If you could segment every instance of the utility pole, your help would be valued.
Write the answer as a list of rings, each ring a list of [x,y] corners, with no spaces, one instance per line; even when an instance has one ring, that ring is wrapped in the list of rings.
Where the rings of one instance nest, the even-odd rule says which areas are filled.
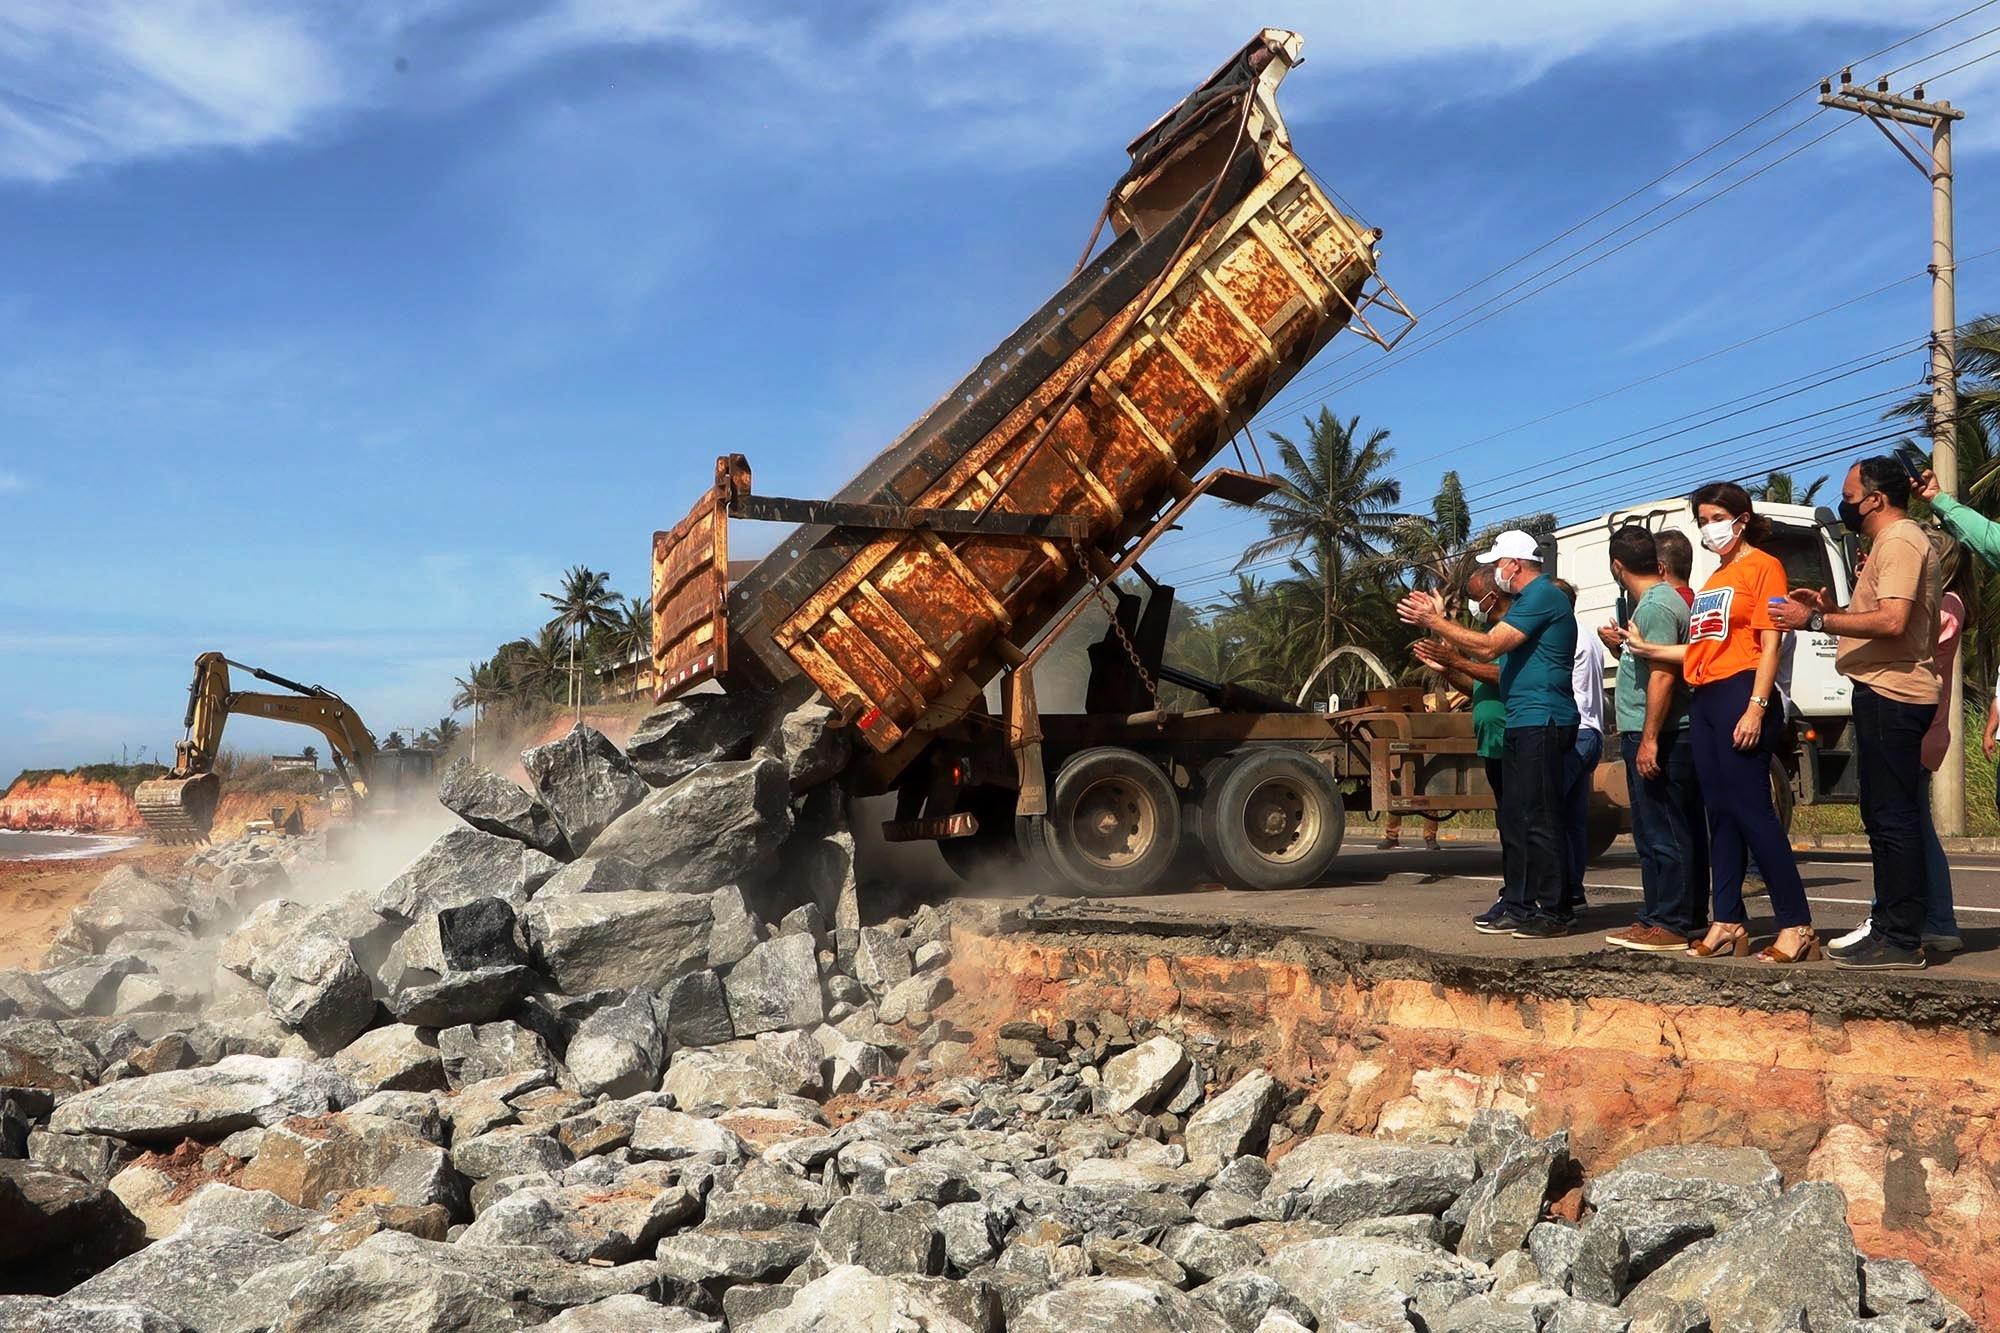
[[[1821,83],[1820,105],[1863,115],[1930,181],[1932,232],[1930,272],[1932,278],[1931,409],[1932,462],[1942,493],[1958,496],[1956,355],[1955,267],[1951,130],[1964,113],[1944,101],[1928,102],[1920,85],[1908,96],[1893,95],[1885,78],[1872,89],[1854,85],[1851,70],[1843,70],[1838,92],[1828,80]],[[1963,718],[1963,654],[1956,655],[1939,706],[1950,709],[1952,743],[1932,782],[1933,817],[1937,833],[1954,837],[1965,833]],[[1907,127],[1928,128],[1932,135],[1927,149]]]

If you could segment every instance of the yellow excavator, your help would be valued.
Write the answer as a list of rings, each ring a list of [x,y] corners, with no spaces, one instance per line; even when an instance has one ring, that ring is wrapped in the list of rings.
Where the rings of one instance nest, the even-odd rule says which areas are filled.
[[[184,724],[186,737],[176,745],[176,764],[167,775],[139,784],[134,799],[146,827],[163,842],[199,842],[208,838],[220,796],[220,779],[214,769],[225,724],[232,714],[262,717],[314,728],[325,736],[348,798],[335,793],[335,816],[357,809],[369,800],[371,787],[384,780],[394,787],[404,777],[426,776],[434,757],[427,751],[383,751],[350,705],[323,686],[303,684],[210,651],[197,657]],[[292,693],[232,690],[231,665]]]

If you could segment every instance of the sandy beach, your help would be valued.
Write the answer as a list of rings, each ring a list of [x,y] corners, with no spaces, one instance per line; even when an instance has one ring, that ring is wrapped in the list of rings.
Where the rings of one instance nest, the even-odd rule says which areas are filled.
[[[7,840],[13,846],[0,848],[0,855],[28,852],[27,838],[48,839],[41,849],[59,854],[43,860],[0,859],[0,920],[7,927],[0,934],[0,967],[39,967],[44,952],[63,925],[70,911],[82,901],[108,871],[119,864],[136,864],[148,870],[166,872],[181,864],[189,854],[189,848],[106,838],[121,845],[114,850],[90,854],[91,848],[76,848],[82,855],[60,855],[68,844],[82,840],[69,835],[18,835]]]

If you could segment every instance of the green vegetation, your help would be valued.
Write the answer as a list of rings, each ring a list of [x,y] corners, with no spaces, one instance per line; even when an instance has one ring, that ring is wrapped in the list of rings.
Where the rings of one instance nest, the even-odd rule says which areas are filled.
[[[141,783],[164,774],[167,770],[164,766],[153,763],[124,764],[114,763],[97,763],[70,769],[39,768],[21,770],[5,790],[10,790],[23,784],[42,784],[59,777],[80,781],[109,783],[130,794]]]

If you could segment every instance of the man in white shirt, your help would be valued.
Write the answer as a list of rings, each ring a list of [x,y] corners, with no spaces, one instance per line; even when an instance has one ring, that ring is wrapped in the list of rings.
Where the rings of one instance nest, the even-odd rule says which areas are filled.
[[[1585,867],[1588,857],[1588,809],[1594,774],[1602,754],[1604,739],[1604,687],[1605,661],[1603,643],[1595,633],[1579,628],[1572,666],[1572,689],[1579,717],[1575,744],[1565,759],[1563,797],[1567,807],[1568,841],[1563,905],[1566,913],[1578,913],[1587,906],[1584,884]],[[1552,581],[1574,606],[1577,593],[1573,584],[1559,578]]]

